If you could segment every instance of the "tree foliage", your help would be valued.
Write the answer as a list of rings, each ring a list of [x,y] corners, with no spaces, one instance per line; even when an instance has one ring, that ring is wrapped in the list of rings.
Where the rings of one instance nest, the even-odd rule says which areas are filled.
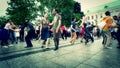
[[[1,25],[5,24],[3,23],[6,22],[7,18],[8,17],[2,16],[0,18],[0,25]]]
[[[71,19],[73,16],[78,18],[79,17],[79,19],[82,18],[83,15],[84,15],[83,12],[81,13],[81,12],[80,13],[74,13],[74,7],[76,3],[74,0],[36,0],[42,4],[39,7],[40,10],[42,10],[42,14],[44,14],[46,11],[45,11],[45,7],[47,7],[47,8],[49,11],[48,12],[50,15],[51,18],[50,18],[50,21],[53,18],[53,15],[51,15],[52,14],[52,11],[54,8],[57,8],[58,9],[62,17],[62,24],[66,25],[66,26],[70,26],[71,23]],[[79,5],[79,7],[82,7]],[[80,9],[81,9],[81,8]]]
[[[31,20],[35,19],[37,15],[36,14],[37,6],[36,8],[34,0],[10,0],[10,2],[8,2],[9,7],[7,9],[7,15],[10,15],[10,19],[12,19],[16,24],[20,24],[24,22],[26,19],[30,19]]]
[[[79,12],[81,13],[74,13],[74,7],[76,2],[73,0],[10,0],[8,9],[7,10],[7,14],[10,15],[10,19],[11,19],[18,24],[24,23],[23,22],[27,19],[34,20],[37,16],[41,16],[40,17],[44,15],[44,13],[48,13],[49,15],[49,20],[51,21],[53,20],[53,16],[52,11],[55,7],[56,8],[58,9],[60,13],[59,13],[62,17],[62,24],[67,25],[65,26],[69,26],[71,23],[71,18],[74,16],[80,19],[83,15],[83,13]],[[36,5],[39,3],[41,5]],[[40,14],[39,14],[36,12],[40,12]]]
[[[80,3],[76,2],[74,5],[74,13],[80,13],[81,9],[81,7]]]

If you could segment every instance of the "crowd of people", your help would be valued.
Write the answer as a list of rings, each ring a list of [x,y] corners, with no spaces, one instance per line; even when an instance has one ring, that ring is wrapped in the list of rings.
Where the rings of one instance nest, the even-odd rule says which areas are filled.
[[[2,47],[9,48],[7,47],[11,46],[16,43],[17,45],[18,41],[23,42],[25,41],[26,43],[26,48],[32,47],[34,46],[31,42],[32,39],[36,39],[36,40],[40,39],[43,40],[41,46],[42,44],[41,48],[49,49],[50,40],[52,40],[49,38],[53,37],[55,47],[55,51],[59,49],[59,40],[60,36],[63,40],[67,40],[67,37],[71,37],[70,43],[73,45],[75,44],[76,39],[80,38],[81,39],[80,42],[82,43],[84,42],[86,46],[89,41],[93,42],[95,41],[94,38],[96,35],[99,39],[102,35],[103,37],[103,41],[102,43],[105,48],[111,48],[110,46],[111,40],[112,38],[118,41],[118,47],[116,48],[120,48],[120,35],[119,37],[120,31],[120,14],[117,16],[113,16],[113,19],[110,15],[110,13],[109,11],[105,12],[105,14],[106,16],[102,18],[102,22],[103,20],[105,23],[104,27],[101,30],[98,25],[94,25],[87,21],[83,22],[83,24],[79,26],[79,25],[76,24],[80,22],[80,20],[76,22],[76,18],[74,17],[73,16],[70,28],[67,28],[65,25],[61,24],[62,19],[60,15],[58,10],[56,9],[53,10],[54,18],[51,24],[48,19],[48,15],[49,14],[45,13],[43,18],[40,22],[37,29],[34,26],[29,20],[27,20],[20,26],[16,26],[11,19],[7,20],[4,24],[0,26],[0,44]]]
[[[3,47],[8,48],[8,47],[13,45],[11,44],[18,43],[18,37],[19,35],[19,39],[22,43],[23,42],[25,41],[27,46],[26,47],[26,48],[33,47],[33,44],[31,42],[32,39],[37,39],[41,38],[42,41],[43,39],[42,48],[44,48],[44,44],[46,45],[45,48],[48,49],[49,49],[48,44],[50,40],[50,37],[54,36],[53,37],[55,45],[55,49],[53,50],[58,50],[59,46],[59,37],[60,33],[61,21],[61,16],[59,14],[58,10],[56,9],[53,10],[54,18],[52,22],[53,23],[49,23],[48,18],[47,20],[48,14],[46,14],[48,13],[44,14],[44,18],[41,20],[38,30],[36,30],[33,24],[28,20],[25,21],[20,27],[15,25],[11,19],[10,21],[10,19],[5,22],[0,28],[0,45]],[[25,34],[26,31],[26,36]]]

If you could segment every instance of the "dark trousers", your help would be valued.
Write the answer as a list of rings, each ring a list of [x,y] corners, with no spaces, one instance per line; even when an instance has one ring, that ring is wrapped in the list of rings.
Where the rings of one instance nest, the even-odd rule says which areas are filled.
[[[100,31],[97,31],[97,37],[100,38]]]
[[[116,34],[118,43],[119,47],[120,45],[120,30],[119,28]]]
[[[9,30],[3,29],[2,30],[0,37],[1,35],[1,44],[2,46],[10,44],[8,43],[9,35]]]
[[[57,34],[55,29],[53,32],[53,35],[55,47],[56,48],[58,49],[59,47],[59,36],[60,32],[59,30]]]
[[[10,30],[9,37],[11,41],[12,45],[15,41],[15,35],[14,31]]]
[[[76,32],[77,38],[78,40],[79,36],[79,32]]]
[[[33,46],[31,42],[31,40],[34,36],[35,34],[35,30],[32,30],[28,31],[26,38],[25,36],[25,42],[26,40],[27,47],[32,47]]]
[[[84,36],[84,37],[86,41],[85,43],[88,43],[88,41],[90,38],[93,43],[94,41],[94,37],[93,39],[92,33],[88,32],[86,32]]]
[[[24,30],[21,30],[20,33],[20,41],[24,41]]]
[[[67,31],[65,30],[63,30],[62,37],[63,41],[65,36],[65,39],[67,39]]]
[[[116,36],[116,32],[111,32],[111,35],[113,39],[114,39],[118,38]]]

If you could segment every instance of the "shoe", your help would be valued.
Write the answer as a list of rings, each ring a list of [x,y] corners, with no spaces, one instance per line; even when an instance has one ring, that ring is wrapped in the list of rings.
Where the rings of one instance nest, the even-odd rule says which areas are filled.
[[[91,42],[94,43],[94,41]]]
[[[101,43],[104,44],[104,42]]]
[[[82,43],[83,43],[83,41],[79,41]]]
[[[51,48],[45,48],[44,51],[47,51]]]
[[[85,45],[87,45],[88,41],[87,39],[85,42]]]
[[[47,50],[51,48],[46,48]]]
[[[54,51],[58,50],[58,48],[55,48]]]
[[[119,49],[120,49],[120,46],[116,47]]]
[[[112,47],[107,47],[108,49],[112,49]]]
[[[18,44],[18,42],[15,43]]]
[[[4,48],[8,48],[8,46],[1,46]]]
[[[103,47],[106,49],[112,49],[112,47]]]
[[[44,48],[44,46],[41,46],[41,48]]]

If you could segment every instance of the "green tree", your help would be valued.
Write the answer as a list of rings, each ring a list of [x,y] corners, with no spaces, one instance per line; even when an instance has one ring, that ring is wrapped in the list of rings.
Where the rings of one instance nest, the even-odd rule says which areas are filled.
[[[0,19],[0,25],[3,25],[4,23],[8,18],[5,16],[1,16]]]
[[[35,1],[33,0],[10,0],[10,2],[8,2],[9,7],[7,9],[7,15],[11,16],[10,17],[10,19],[12,19],[15,23],[16,24],[21,24],[27,19],[34,20],[36,18],[37,14],[36,15],[37,7],[35,5]]]
[[[77,24],[80,25],[82,23],[81,19],[84,15],[84,13],[82,12],[78,13],[73,13],[73,17],[75,17],[77,21],[79,20],[81,21]]]
[[[77,13],[75,13],[73,12],[75,3],[77,3],[73,0],[36,0],[42,4],[39,6],[40,11],[41,9],[42,11],[42,16],[46,11],[45,10],[45,6],[48,10],[48,14],[49,13],[51,18],[49,19],[51,20],[53,18],[52,11],[55,7],[56,8],[59,10],[62,17],[62,24],[67,25],[65,26],[69,27],[71,23],[71,19],[73,16],[78,17],[80,18],[78,19],[82,18],[83,14],[84,16],[83,12]],[[80,7],[81,7],[81,6],[80,5]]]
[[[62,17],[62,24],[67,25],[65,26],[70,26],[71,22],[71,18],[74,16],[81,18],[83,15],[83,13],[75,13],[73,12],[75,3],[77,3],[73,0],[10,0],[9,4],[8,2],[9,7],[7,9],[7,13],[10,17],[10,19],[11,19],[17,24],[21,24],[27,19],[34,20],[37,16],[41,16],[40,17],[44,15],[45,11],[46,12],[50,15],[49,17],[50,21],[53,20],[53,16],[52,11],[55,7],[56,8],[59,10]],[[39,4],[39,5],[36,4],[40,3]],[[40,14],[37,13],[40,12]]]

